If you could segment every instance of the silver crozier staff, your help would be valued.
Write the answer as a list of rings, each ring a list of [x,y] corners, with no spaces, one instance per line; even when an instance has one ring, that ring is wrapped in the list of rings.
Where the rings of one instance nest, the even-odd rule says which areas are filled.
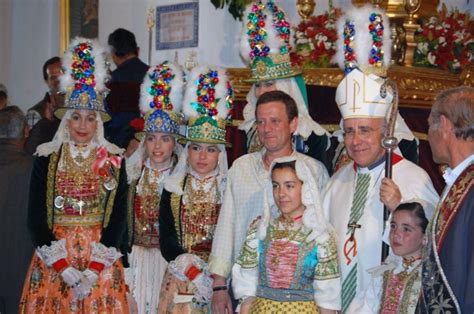
[[[397,85],[395,81],[388,79],[383,83],[380,89],[380,94],[382,98],[386,98],[387,94],[387,88],[393,96],[392,103],[389,115],[388,124],[384,137],[382,140],[382,145],[386,151],[385,158],[386,161],[385,166],[385,177],[392,179],[392,158],[393,150],[398,146],[398,141],[396,137],[394,137],[394,131],[396,123],[398,108],[399,98]],[[389,251],[389,245],[382,240],[382,246],[381,261],[383,262],[388,255]],[[384,204],[384,234],[385,232],[385,227],[390,214],[388,207]]]

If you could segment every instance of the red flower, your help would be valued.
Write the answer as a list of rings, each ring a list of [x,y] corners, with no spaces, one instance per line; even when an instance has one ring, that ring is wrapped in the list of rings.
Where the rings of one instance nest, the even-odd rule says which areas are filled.
[[[144,119],[140,118],[136,118],[132,120],[131,120],[129,124],[132,127],[136,130],[139,131],[143,131],[145,122]]]

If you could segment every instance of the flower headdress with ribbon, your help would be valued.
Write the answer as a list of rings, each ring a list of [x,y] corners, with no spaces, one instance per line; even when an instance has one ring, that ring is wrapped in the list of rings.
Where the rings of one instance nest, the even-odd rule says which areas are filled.
[[[181,112],[183,96],[183,91],[185,83],[184,78],[183,71],[179,65],[166,61],[150,68],[147,73],[141,86],[141,93],[139,106],[142,118],[132,120],[132,123],[141,125],[140,131],[134,135],[141,142],[137,149],[127,160],[126,166],[129,183],[138,178],[142,169],[143,163],[146,159],[146,154],[144,146],[144,137],[145,133],[156,133],[154,132],[167,133],[181,138],[180,127],[184,122],[184,118]],[[181,152],[181,145],[175,145],[174,153],[179,156]]]
[[[147,73],[141,87],[141,91],[139,107],[144,123],[143,131],[136,135],[139,139],[143,136],[144,132],[161,132],[175,135],[179,135],[179,126],[184,123],[183,116],[181,112],[183,95],[184,81],[183,72],[179,65],[164,61],[164,62],[150,68]]]
[[[187,121],[187,129],[186,140],[200,142],[215,144],[224,144],[230,147],[230,143],[226,142],[226,122],[230,117],[230,111],[232,107],[233,95],[233,90],[224,69],[217,67],[212,67],[204,65],[195,68],[190,72],[183,103],[183,113]]]
[[[105,50],[94,40],[82,38],[75,38],[72,42],[63,59],[63,63],[65,67],[65,74],[61,76],[60,83],[61,91],[65,93],[65,100],[64,107],[60,107],[55,111],[55,115],[61,120],[65,113],[69,109],[84,109],[93,110],[99,112],[103,122],[110,120],[110,116],[105,110],[103,101],[108,90],[105,86],[105,80],[107,75],[104,57]]]
[[[195,142],[211,144],[217,144],[219,149],[217,183],[222,198],[224,191],[228,168],[227,161],[227,156],[225,146],[231,146],[226,140],[226,122],[230,117],[229,113],[232,107],[232,101],[233,91],[224,69],[205,65],[195,67],[189,74],[183,104],[183,113],[187,122],[187,130],[185,140],[187,142],[172,173],[166,180],[165,187],[168,191],[181,195],[183,194],[182,183],[186,175],[190,169],[188,162],[188,148],[191,142]]]
[[[259,0],[249,6],[246,12],[241,36],[240,47],[241,54],[245,61],[250,64],[252,77],[249,81],[255,82],[278,79],[295,76],[301,73],[292,69],[289,52],[290,48],[290,25],[283,10],[271,0],[266,1]]]
[[[97,127],[93,141],[99,146],[103,146],[108,153],[121,155],[124,150],[105,140],[103,122],[110,120],[110,117],[104,108],[103,101],[106,95],[105,80],[107,76],[104,55],[105,51],[97,41],[78,37],[73,40],[63,58],[63,64],[65,68],[65,72],[60,78],[60,89],[65,95],[65,101],[64,106],[56,109],[54,113],[61,121],[57,131],[51,141],[39,145],[35,154],[39,156],[47,156],[54,152],[58,152],[63,144],[71,141],[70,134],[67,125],[73,111],[77,109],[92,110],[97,112],[96,118],[97,122]]]

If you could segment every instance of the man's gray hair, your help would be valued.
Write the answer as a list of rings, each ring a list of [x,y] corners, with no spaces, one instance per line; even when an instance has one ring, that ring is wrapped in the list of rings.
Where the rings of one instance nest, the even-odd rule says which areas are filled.
[[[434,103],[431,109],[431,116],[433,124],[436,125],[440,122],[440,116],[443,115],[453,123],[455,134],[458,139],[462,139],[470,141],[474,141],[474,87],[461,86],[445,90],[438,94]]]
[[[24,134],[26,122],[26,117],[22,110],[16,106],[8,106],[1,110],[0,111],[0,139],[20,139],[24,137]]]

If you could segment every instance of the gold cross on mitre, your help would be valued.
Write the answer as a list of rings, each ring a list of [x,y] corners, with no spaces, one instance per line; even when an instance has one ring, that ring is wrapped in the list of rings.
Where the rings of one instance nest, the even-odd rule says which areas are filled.
[[[392,96],[390,95],[385,99],[380,96],[380,87],[384,80],[373,75],[367,75],[358,69],[354,69],[345,77],[337,87],[335,99],[341,113],[343,119],[354,118],[384,118],[390,103]]]

